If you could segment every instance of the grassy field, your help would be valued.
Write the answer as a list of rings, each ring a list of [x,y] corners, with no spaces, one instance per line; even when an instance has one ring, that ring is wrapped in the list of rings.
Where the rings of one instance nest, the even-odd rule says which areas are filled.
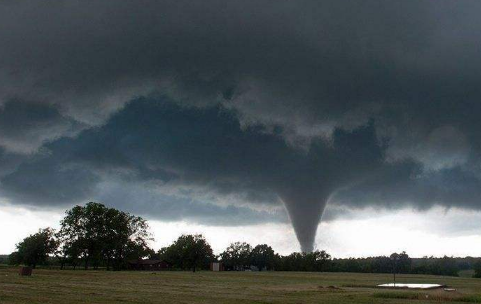
[[[386,290],[374,288],[376,284],[390,282],[391,275],[365,274],[328,273],[270,272],[199,272],[195,273],[185,272],[131,272],[35,270],[33,277],[19,277],[16,268],[0,268],[0,303],[156,303],[371,303],[481,303],[481,279],[427,276],[399,275],[398,282],[419,283],[434,283],[445,284],[457,289],[456,293],[441,290],[421,291],[395,290]]]

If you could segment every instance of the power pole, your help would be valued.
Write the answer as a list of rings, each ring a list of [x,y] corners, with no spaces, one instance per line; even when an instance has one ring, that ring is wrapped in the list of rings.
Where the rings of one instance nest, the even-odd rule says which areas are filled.
[[[396,287],[396,272],[397,260],[394,260],[394,270],[393,274],[394,280],[394,287]]]
[[[396,278],[397,266],[397,262],[399,259],[399,255],[396,253],[395,253],[391,255],[391,259],[393,262],[393,270],[394,288],[396,287]]]

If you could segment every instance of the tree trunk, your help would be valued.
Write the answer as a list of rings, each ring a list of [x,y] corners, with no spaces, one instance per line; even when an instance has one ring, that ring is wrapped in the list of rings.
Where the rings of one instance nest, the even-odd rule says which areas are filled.
[[[123,251],[121,247],[118,251],[116,261],[115,265],[116,263],[116,270],[121,270],[122,257]]]

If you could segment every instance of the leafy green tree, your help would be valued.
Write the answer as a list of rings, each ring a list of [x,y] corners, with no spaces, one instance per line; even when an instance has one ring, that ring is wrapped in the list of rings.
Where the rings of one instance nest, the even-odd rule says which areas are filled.
[[[475,270],[474,277],[477,278],[481,278],[481,260],[478,260],[474,265],[474,272]]]
[[[299,252],[294,252],[286,256],[285,255],[282,259],[283,270],[290,271],[306,271],[303,267],[303,254]]]
[[[445,275],[448,276],[458,276],[459,268],[457,262],[455,258],[445,256],[442,258],[437,258],[430,256],[432,257],[424,257],[416,262],[416,266],[412,267],[411,273],[420,274]]]
[[[38,232],[27,237],[17,245],[16,244],[17,250],[13,257],[16,263],[22,263],[30,266],[34,268],[40,264],[46,263],[48,256],[54,253],[58,246],[57,242],[54,238],[54,230],[50,228],[46,228],[44,229],[40,229]]]
[[[214,260],[214,256],[212,248],[201,233],[196,235],[181,235],[171,246],[163,248],[158,253],[161,258],[175,267],[183,270],[190,269],[194,272],[199,268],[208,269],[210,262]]]
[[[409,256],[405,251],[402,251],[398,256],[397,269],[399,274],[400,273],[407,274],[411,272],[412,264],[412,260]]]
[[[77,261],[83,259],[85,270],[91,264],[96,268],[105,261],[108,270],[112,267],[117,270],[123,268],[127,259],[134,259],[142,258],[149,255],[151,250],[148,247],[148,242],[152,240],[148,224],[144,219],[116,209],[107,207],[102,204],[91,202],[83,206],[76,206],[66,212],[66,215],[61,222],[61,229],[57,235],[62,245],[60,252],[62,262],[72,262],[75,268]]]
[[[245,266],[250,266],[251,259],[252,246],[245,242],[236,242],[231,244],[226,250],[220,254],[222,260],[224,265],[235,270],[244,270]]]
[[[436,275],[457,276],[459,271],[456,261],[454,258],[446,256],[443,256],[445,257],[439,259],[435,259],[433,264],[431,266],[431,273]]]
[[[137,259],[149,256],[152,250],[148,247],[148,242],[152,240],[148,224],[143,218],[131,215],[130,214],[113,209],[109,209],[106,216],[106,225],[104,253],[107,259],[107,265],[109,265],[109,261],[113,259],[114,269],[120,269],[125,261],[132,259]]]
[[[18,252],[16,251],[14,252],[12,252],[8,257],[8,265],[18,265],[22,263]]]
[[[103,237],[105,234],[105,225],[104,221],[107,208],[101,204],[91,202],[83,206],[76,206],[66,212],[66,215],[61,222],[61,228],[58,234],[59,239],[62,241],[64,247],[62,251],[67,259],[67,253],[76,254],[84,260],[84,266],[87,270],[92,260],[97,267],[99,263],[103,244]],[[77,258],[72,256],[72,259]],[[95,258],[98,261],[93,261]]]
[[[81,255],[83,251],[81,246],[81,242],[76,240],[62,240],[57,233],[57,238],[60,244],[62,244],[56,252],[56,256],[60,263],[61,269],[64,269],[65,264],[69,264],[73,266],[75,270],[81,263]]]
[[[323,251],[315,251],[310,253],[300,252],[295,252],[287,256],[281,258],[281,270],[294,271],[325,271],[329,269],[331,260],[331,256],[327,252]]]
[[[325,251],[324,250],[318,251],[320,250],[316,250],[316,251],[306,254],[306,258],[309,265],[312,265],[311,271],[326,271],[329,269],[329,265],[331,260],[331,256]]]
[[[180,261],[180,257],[181,253],[177,252],[177,248],[173,246],[173,244],[167,247],[163,247],[157,252],[156,256],[157,258],[166,262],[170,264],[174,268],[182,268],[182,261]]]
[[[390,257],[392,264],[392,272],[395,276],[398,272],[399,274],[399,265],[400,255],[397,253],[392,253],[390,256]]]
[[[251,264],[255,266],[261,271],[265,268],[265,269],[270,270],[274,268],[275,262],[275,253],[273,249],[269,246],[266,244],[256,245],[252,250],[251,255]]]

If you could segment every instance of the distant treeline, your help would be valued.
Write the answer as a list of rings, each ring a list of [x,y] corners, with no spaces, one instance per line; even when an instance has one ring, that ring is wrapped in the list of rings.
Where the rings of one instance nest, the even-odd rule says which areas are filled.
[[[259,245],[253,248],[249,244],[243,243],[234,243],[225,251],[220,255],[219,259],[224,262],[227,270],[235,270],[248,269],[253,266],[260,270],[297,271],[345,272],[368,273],[383,273],[424,274],[454,276],[458,276],[460,270],[475,269],[477,277],[481,277],[481,259],[469,257],[463,258],[445,257],[439,258],[434,257],[412,258],[405,252],[394,253],[389,256],[384,256],[361,258],[333,259],[329,254],[324,251],[315,251],[311,253],[302,253],[296,252],[286,256],[275,254],[271,247],[264,245]],[[259,254],[259,248],[263,248],[261,256]],[[262,263],[258,262],[261,259]]]
[[[9,256],[7,255],[0,255],[0,264],[7,264],[9,260]]]
[[[404,252],[397,255],[400,259],[396,261],[393,260],[393,254],[389,257],[385,256],[352,259],[335,259],[331,261],[330,271],[343,272],[381,273],[389,273],[393,272],[395,267],[397,273],[410,274],[428,274],[435,275],[458,276],[459,270],[465,270],[474,269],[476,265],[481,260],[474,258],[455,258],[445,256],[441,258],[431,257],[415,258],[411,258]]]
[[[143,259],[163,260],[174,270],[184,270],[209,269],[210,262],[221,261],[226,271],[258,270],[329,272],[392,273],[415,274],[424,274],[456,276],[460,270],[475,269],[475,277],[481,277],[481,259],[469,257],[464,258],[442,257],[411,258],[406,252],[394,253],[389,256],[341,259],[332,258],[327,252],[321,250],[308,253],[295,252],[285,256],[279,255],[266,243],[254,247],[244,242],[234,242],[218,256],[214,255],[211,246],[202,235],[182,235],[172,244],[156,252],[147,245],[153,240],[147,221],[142,218],[96,203],[91,202],[83,206],[77,206],[67,211],[58,231],[48,228],[40,229],[38,233],[32,234],[17,244],[17,250],[7,257],[0,255],[0,264],[7,263],[14,265],[24,264],[34,267],[41,265],[63,268],[101,268],[117,270],[126,269],[129,261],[137,261]]]

